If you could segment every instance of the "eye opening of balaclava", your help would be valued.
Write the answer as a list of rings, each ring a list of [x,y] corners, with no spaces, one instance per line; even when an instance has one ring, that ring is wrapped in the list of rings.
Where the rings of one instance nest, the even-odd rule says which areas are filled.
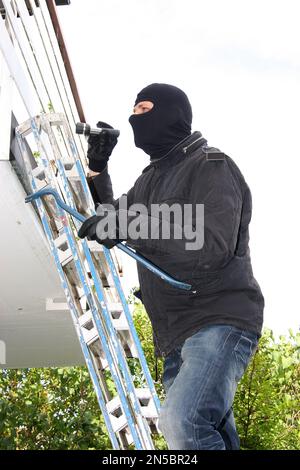
[[[134,114],[130,116],[129,121],[132,127],[134,135],[135,145],[143,150],[153,159],[161,158],[165,155],[176,145],[191,134],[192,114],[192,109],[189,101],[185,93],[175,86],[166,84],[154,83],[144,88],[138,94],[134,106],[140,102],[145,101],[151,101],[154,105],[150,111],[140,114]]]

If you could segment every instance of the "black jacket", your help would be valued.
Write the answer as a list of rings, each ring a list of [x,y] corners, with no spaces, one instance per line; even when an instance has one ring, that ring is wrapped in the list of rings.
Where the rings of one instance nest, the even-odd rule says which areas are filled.
[[[141,265],[137,264],[142,299],[152,324],[156,356],[165,356],[203,326],[215,324],[226,324],[261,334],[263,318],[264,299],[259,286],[253,275],[248,244],[249,240],[248,226],[251,218],[251,193],[239,169],[230,157],[207,145],[200,132],[195,132],[174,148],[167,156],[148,165],[127,194],[128,206],[134,203],[142,203],[150,210],[152,203],[181,204],[204,204],[204,246],[197,250],[186,250],[186,240],[163,240],[159,239],[139,240],[127,239],[127,244],[134,248],[155,264],[179,280],[193,284],[191,291],[180,290],[171,286]],[[121,199],[114,200],[111,182],[107,169],[94,178],[90,185],[95,202],[119,204]]]

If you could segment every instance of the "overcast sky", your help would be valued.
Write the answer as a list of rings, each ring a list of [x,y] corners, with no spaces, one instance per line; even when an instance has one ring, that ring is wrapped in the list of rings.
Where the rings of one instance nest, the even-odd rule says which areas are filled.
[[[154,82],[170,83],[183,89],[190,98],[194,113],[193,130],[200,130],[211,145],[216,146],[231,156],[241,169],[252,191],[253,203],[253,215],[250,227],[250,244],[254,274],[261,286],[265,299],[265,324],[277,333],[285,333],[290,327],[296,330],[300,325],[300,246],[300,225],[298,221],[300,197],[299,133],[300,117],[300,1],[253,0],[249,1],[233,0],[86,0],[71,0],[71,5],[58,8],[61,24],[73,66],[87,121],[92,124],[102,119],[122,131],[119,142],[112,155],[109,165],[116,196],[127,192],[148,162],[148,156],[134,147],[132,131],[128,121],[136,95],[145,86]],[[123,256],[127,285],[137,285],[132,264]]]

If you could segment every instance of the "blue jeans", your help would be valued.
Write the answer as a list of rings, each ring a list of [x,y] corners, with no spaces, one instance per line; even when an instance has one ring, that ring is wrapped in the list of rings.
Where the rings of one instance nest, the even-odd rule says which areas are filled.
[[[162,381],[167,395],[161,409],[158,425],[167,442],[169,449],[174,450],[186,450],[190,449],[205,450],[238,450],[240,444],[233,415],[232,406],[238,382],[242,377],[251,357],[256,349],[259,338],[257,334],[226,325],[212,325],[200,329],[197,333],[185,340],[183,344],[175,349],[165,358]]]

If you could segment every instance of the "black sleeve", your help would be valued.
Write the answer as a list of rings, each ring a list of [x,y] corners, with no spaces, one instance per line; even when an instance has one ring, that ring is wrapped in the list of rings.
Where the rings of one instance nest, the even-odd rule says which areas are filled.
[[[122,195],[120,198],[116,199],[114,197],[111,179],[106,165],[104,170],[98,175],[88,179],[89,187],[95,204],[99,203],[102,204],[110,204],[114,206],[117,210],[118,208],[121,197],[127,197],[127,206],[133,203],[134,195],[134,188],[131,188],[127,193]]]
[[[98,175],[88,179],[88,184],[95,204],[99,203],[104,204],[104,203],[115,204],[111,180],[110,176],[108,172],[107,165],[104,170]]]

